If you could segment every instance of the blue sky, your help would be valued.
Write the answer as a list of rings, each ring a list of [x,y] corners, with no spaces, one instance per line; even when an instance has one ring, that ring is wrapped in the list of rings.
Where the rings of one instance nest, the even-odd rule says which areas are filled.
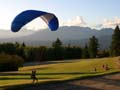
[[[55,14],[56,14],[59,19],[61,25],[68,25],[68,26],[73,24],[74,25],[88,26],[92,27],[101,26],[106,27],[110,27],[114,25],[115,24],[120,23],[120,11],[119,13],[120,5],[120,0],[1,0],[0,3],[0,9],[1,13],[0,18],[0,29],[10,29],[10,26],[12,21],[17,14],[25,10],[32,9],[46,11],[51,12]],[[38,22],[37,21],[37,20],[32,22]],[[33,26],[31,28],[35,27],[37,26]],[[30,27],[30,25],[27,26]]]

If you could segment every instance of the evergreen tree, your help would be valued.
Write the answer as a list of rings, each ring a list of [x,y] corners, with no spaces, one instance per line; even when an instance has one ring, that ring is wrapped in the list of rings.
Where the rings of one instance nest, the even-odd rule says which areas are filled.
[[[24,42],[21,44],[20,44],[16,42],[15,44],[16,48],[16,54],[20,56],[25,60],[27,58],[25,49],[26,47],[26,46]]]
[[[82,58],[89,58],[89,55],[88,48],[87,44],[86,44],[82,51]]]
[[[91,58],[95,58],[97,56],[98,48],[98,44],[99,46],[98,41],[98,39],[94,36],[92,36],[89,40],[89,45],[88,50],[89,48],[89,54]]]
[[[73,59],[77,59],[81,58],[82,52],[81,48],[79,47],[74,46],[72,49],[72,55]]]
[[[25,43],[23,41],[22,46],[22,47],[26,47]]]
[[[118,25],[117,25],[112,36],[111,48],[110,46],[111,50],[111,55],[114,56],[119,56],[120,54],[120,30]]]
[[[23,47],[19,47],[18,49],[17,47],[17,51],[16,54],[21,57],[25,60],[26,58],[25,52]]]
[[[29,47],[27,51],[27,62],[29,62],[34,61],[35,55],[35,48],[31,47]]]
[[[62,47],[62,43],[58,37],[54,43],[53,41],[52,47],[55,48],[61,48]]]
[[[71,44],[67,44],[69,45],[63,49],[65,49],[65,54],[64,55],[65,59],[73,59],[73,46],[72,48]]]
[[[64,50],[62,46],[62,43],[58,37],[54,43],[53,41],[52,48],[53,46],[54,59],[57,60],[63,59],[64,58],[63,54],[64,56],[64,51],[62,50]]]
[[[35,56],[34,54],[34,60],[37,61],[44,61],[45,59],[47,48],[45,46],[41,46],[35,49],[35,54],[34,52]]]
[[[12,55],[10,54],[16,54],[16,46],[12,43],[2,43],[4,44],[0,44],[0,53],[4,53]]]
[[[15,47],[18,48],[19,48],[20,44],[17,42],[15,42]]]
[[[54,52],[53,53],[54,49],[52,48],[47,48],[45,59],[46,61],[53,60],[55,59]]]

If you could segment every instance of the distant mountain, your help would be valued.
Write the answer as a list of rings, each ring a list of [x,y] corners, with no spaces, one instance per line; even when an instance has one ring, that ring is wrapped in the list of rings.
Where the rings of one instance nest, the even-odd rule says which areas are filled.
[[[6,37],[6,39],[10,38],[14,38],[24,36],[29,35],[33,33],[34,33],[34,31],[25,29],[24,30],[20,30],[19,34],[18,32],[16,33],[15,33],[10,30],[4,30],[0,29],[0,39],[5,39]]]
[[[13,42],[17,41],[20,42],[24,42],[30,45],[45,45],[50,46],[53,41],[57,39],[55,38],[60,38],[60,40],[62,40],[64,44],[65,45],[69,44],[73,45],[84,46],[84,44],[88,42],[88,39],[94,35],[95,36],[99,39],[100,44],[101,48],[108,48],[110,44],[111,40],[112,32],[113,34],[113,29],[109,28],[106,28],[99,30],[92,29],[88,27],[83,27],[73,26],[69,27],[65,26],[64,27],[60,27],[57,31],[54,31],[54,32],[47,29],[43,30],[40,30],[32,32],[29,34],[23,36],[10,38],[4,39],[2,37],[1,41],[8,42]],[[24,33],[26,32],[21,32]]]

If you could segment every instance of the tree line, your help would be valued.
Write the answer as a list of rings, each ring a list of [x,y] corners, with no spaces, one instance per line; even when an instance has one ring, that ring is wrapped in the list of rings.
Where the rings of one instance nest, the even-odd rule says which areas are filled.
[[[0,46],[0,71],[5,71],[18,70],[18,69],[22,64],[24,62],[31,62],[35,61],[39,62],[42,61],[59,60],[79,59],[84,58],[84,59],[91,58],[98,58],[105,57],[116,56],[120,56],[120,30],[118,25],[117,25],[112,36],[112,41],[109,50],[105,50],[101,51],[99,48],[99,43],[98,39],[94,36],[90,37],[88,43],[83,47],[77,46],[73,46],[69,44],[66,46],[63,45],[62,41],[58,38],[52,43],[51,47],[42,46],[36,47],[30,46],[26,46],[24,42],[21,44],[17,42],[13,43],[1,43]]]
[[[88,43],[83,47],[77,46],[73,46],[69,44],[67,46],[63,46],[63,45],[62,41],[58,38],[52,43],[51,47],[42,46],[36,47],[30,46],[26,46],[24,42],[21,44],[17,42],[15,43],[4,43],[0,44],[0,53],[2,53],[10,55],[17,55],[23,58],[25,62],[38,61],[45,61],[54,60],[73,59],[90,58],[94,58],[113,56],[119,56],[120,54],[120,30],[118,25],[117,25],[112,36],[112,40],[111,45],[109,50],[105,50],[101,51],[99,48],[99,43],[98,39],[94,36],[90,37]]]

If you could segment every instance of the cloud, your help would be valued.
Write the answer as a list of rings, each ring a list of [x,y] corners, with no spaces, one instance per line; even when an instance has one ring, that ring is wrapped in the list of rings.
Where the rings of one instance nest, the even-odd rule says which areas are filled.
[[[99,29],[103,28],[103,25],[101,24],[94,24],[90,26],[91,28],[95,29]]]
[[[104,19],[102,23],[97,24],[93,24],[89,27],[96,29],[107,28],[115,28],[117,26],[115,25],[120,25],[120,18],[116,17],[112,18],[114,19]]]
[[[84,17],[78,16],[75,17],[71,19],[60,23],[60,26],[85,26],[86,24],[86,23],[83,18]]]
[[[120,18],[116,17],[113,19],[104,19],[103,23],[103,27],[115,27],[116,25],[120,25]]]

